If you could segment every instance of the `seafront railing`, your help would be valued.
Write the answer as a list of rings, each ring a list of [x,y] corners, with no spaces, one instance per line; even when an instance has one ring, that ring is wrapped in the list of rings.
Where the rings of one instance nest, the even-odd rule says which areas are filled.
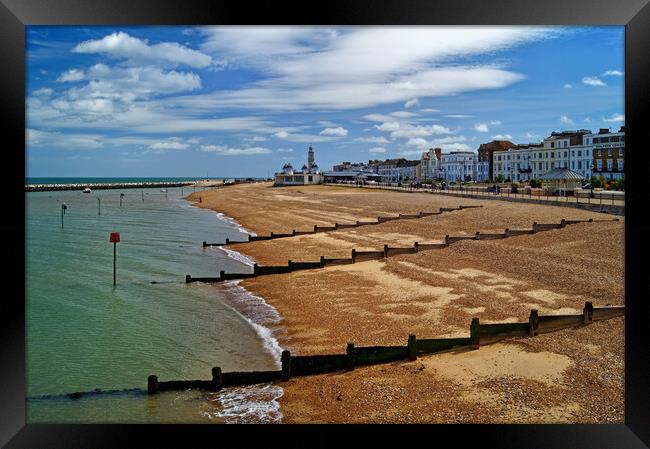
[[[346,370],[353,370],[357,367],[407,360],[415,361],[419,356],[464,349],[478,349],[482,346],[510,338],[534,337],[540,334],[589,325],[596,321],[606,320],[625,315],[625,306],[603,307],[594,307],[592,302],[586,302],[581,314],[571,315],[540,315],[536,309],[531,309],[528,322],[514,323],[481,323],[478,317],[472,319],[468,337],[419,339],[413,334],[409,335],[406,344],[401,346],[356,346],[351,342],[347,344],[345,353],[335,354],[294,356],[287,350],[283,351],[281,357],[281,369],[272,371],[240,372],[223,373],[220,367],[213,367],[211,380],[182,380],[160,381],[156,375],[150,375],[147,380],[147,392],[152,395],[160,391],[181,390],[191,388],[218,391],[222,388],[288,380],[292,377],[314,375]]]
[[[441,241],[433,242],[416,242],[410,247],[391,247],[386,243],[381,250],[365,251],[360,251],[355,248],[351,249],[351,258],[331,258],[321,255],[319,261],[303,261],[299,262],[288,260],[287,265],[269,266],[262,266],[254,264],[252,273],[226,273],[223,269],[217,277],[193,277],[188,274],[185,279],[186,283],[200,282],[211,283],[216,283],[228,280],[243,279],[275,274],[288,273],[299,270],[324,268],[329,265],[337,265],[352,264],[369,260],[377,260],[402,254],[410,254],[422,251],[445,248],[454,243],[464,240],[476,240],[481,241],[508,238],[521,235],[530,234],[556,229],[561,229],[569,225],[580,223],[607,222],[619,222],[620,218],[606,219],[563,219],[558,223],[533,223],[531,229],[513,229],[507,228],[501,233],[486,233],[478,231],[474,235],[451,236],[446,234]]]
[[[417,219],[435,215],[439,215],[445,212],[460,211],[458,210],[484,207],[481,205],[460,205],[455,208],[447,208],[441,207],[438,212],[427,212],[421,211],[416,214],[398,214],[398,216],[378,216],[376,221],[360,221],[358,220],[354,223],[337,223],[329,226],[313,225],[313,230],[299,230],[293,229],[291,233],[283,233],[271,232],[269,236],[256,236],[248,235],[248,239],[243,241],[231,241],[227,237],[223,243],[209,243],[203,240],[203,247],[216,246],[223,246],[231,244],[243,244],[258,241],[285,238],[322,232],[329,232],[348,228],[352,228],[369,225],[375,225],[394,220],[407,219]]]

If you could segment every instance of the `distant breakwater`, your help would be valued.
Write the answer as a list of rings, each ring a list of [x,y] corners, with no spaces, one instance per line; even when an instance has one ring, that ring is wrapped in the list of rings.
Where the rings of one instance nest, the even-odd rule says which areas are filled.
[[[64,184],[33,184],[25,185],[25,191],[52,191],[75,190],[83,190],[87,187],[98,190],[103,189],[145,188],[172,187],[192,186],[197,182],[187,181],[183,182],[140,182],[110,183]]]

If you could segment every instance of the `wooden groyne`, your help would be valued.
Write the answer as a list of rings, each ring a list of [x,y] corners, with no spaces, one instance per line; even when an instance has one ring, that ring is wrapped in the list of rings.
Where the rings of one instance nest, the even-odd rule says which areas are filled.
[[[147,392],[152,395],[159,391],[182,390],[190,388],[219,392],[222,388],[288,380],[292,377],[313,375],[348,370],[353,370],[357,367],[408,360],[414,361],[420,356],[458,349],[478,349],[483,345],[491,344],[509,338],[524,338],[565,329],[587,326],[596,321],[606,320],[625,315],[625,306],[605,307],[595,308],[592,302],[586,302],[581,314],[571,315],[540,315],[536,309],[531,310],[528,321],[520,323],[481,323],[479,318],[472,318],[469,330],[469,335],[465,337],[449,338],[417,339],[416,335],[409,335],[405,345],[389,346],[356,346],[351,342],[347,344],[345,353],[302,356],[294,356],[287,350],[283,351],[281,357],[281,369],[272,371],[234,372],[222,373],[221,367],[213,367],[212,378],[208,380],[180,380],[160,381],[156,375],[149,375],[147,382]]]
[[[259,276],[293,272],[298,270],[317,269],[332,265],[352,264],[369,260],[377,260],[402,254],[410,254],[422,251],[446,248],[451,244],[464,240],[476,240],[481,241],[508,238],[520,235],[537,233],[554,229],[561,229],[569,225],[580,223],[607,222],[618,222],[619,218],[611,219],[575,219],[569,220],[563,219],[558,223],[533,223],[530,229],[511,229],[507,228],[501,233],[482,233],[478,231],[473,235],[455,236],[445,235],[442,241],[426,243],[414,242],[413,246],[407,247],[391,247],[385,243],[382,250],[360,251],[352,249],[350,258],[328,258],[322,255],[319,261],[310,261],[296,262],[288,259],[287,265],[271,266],[262,266],[254,264],[252,273],[228,273],[221,271],[219,277],[194,277],[186,274],[185,283],[199,282],[214,283],[230,280],[250,278]]]
[[[227,237],[224,243],[209,243],[203,240],[203,247],[214,246],[223,246],[233,244],[239,244],[265,240],[285,238],[322,232],[329,232],[344,229],[370,225],[375,225],[394,220],[407,219],[417,219],[434,215],[439,215],[445,212],[451,212],[466,209],[484,207],[481,205],[460,205],[456,208],[440,208],[438,212],[425,212],[421,211],[416,214],[398,214],[398,216],[378,216],[376,221],[360,221],[358,220],[354,223],[337,223],[328,226],[314,225],[312,230],[298,230],[294,229],[289,233],[280,233],[272,232],[267,236],[253,236],[249,235],[247,240],[241,241],[231,241]]]

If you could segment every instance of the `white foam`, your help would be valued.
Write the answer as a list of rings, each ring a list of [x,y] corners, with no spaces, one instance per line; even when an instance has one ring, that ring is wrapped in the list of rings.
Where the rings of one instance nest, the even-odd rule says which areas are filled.
[[[280,406],[277,400],[282,396],[284,392],[282,388],[273,384],[265,384],[260,386],[256,386],[232,388],[225,389],[218,393],[214,394],[212,401],[217,401],[223,409],[214,414],[206,412],[205,414],[210,418],[217,417],[224,418],[226,423],[281,423],[283,417],[280,411]]]
[[[217,246],[218,249],[224,252],[231,258],[251,267],[255,264],[255,260],[252,258],[236,251],[231,250],[222,246]]]
[[[220,212],[216,212],[217,217],[223,221],[227,222],[237,227],[238,231],[253,236],[258,235],[254,232],[245,228],[233,218],[227,216]]]

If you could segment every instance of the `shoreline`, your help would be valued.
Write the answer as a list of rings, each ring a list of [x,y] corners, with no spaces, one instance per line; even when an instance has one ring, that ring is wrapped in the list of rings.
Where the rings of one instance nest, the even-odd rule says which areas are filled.
[[[293,354],[304,355],[341,352],[349,340],[359,345],[403,344],[409,332],[427,338],[464,334],[471,317],[478,316],[483,322],[526,319],[531,307],[544,312],[579,310],[585,301],[623,303],[622,272],[623,219],[618,225],[579,226],[505,241],[461,242],[430,257],[425,252],[378,261],[243,280],[240,284],[280,312],[288,335],[280,340]],[[380,365],[342,373],[295,378],[281,384],[285,393],[280,400],[284,422],[622,422],[623,319],[527,340],[502,342],[479,350],[423,357],[414,362]],[[358,219],[389,213],[415,213],[427,205],[446,206],[481,203],[475,200],[361,190],[319,187],[266,189],[262,186],[241,186],[224,196],[222,192],[205,193],[200,207],[223,211],[259,233]],[[364,246],[371,249],[385,242],[420,241],[447,233],[473,234],[476,230],[516,228],[551,219],[595,217],[599,215],[577,210],[566,216],[566,208],[492,203],[483,208],[418,220],[395,221],[372,227],[229,246],[262,264],[285,263],[287,259],[308,261],[321,254],[331,256]],[[603,258],[598,281],[576,268],[582,259]],[[537,399],[527,406],[517,404],[512,387],[521,395]],[[509,369],[494,370],[504,356]],[[518,255],[515,265],[499,262],[511,259],[513,250]],[[604,369],[598,362],[603,356],[612,362]],[[593,403],[584,400],[589,394],[602,399]],[[458,366],[466,366],[469,373],[458,372]],[[553,270],[554,264],[563,267],[562,271]],[[390,400],[402,396],[406,402]],[[523,415],[512,414],[513,407]]]
[[[264,351],[272,356],[277,369],[281,368],[281,354],[283,349],[278,338],[278,334],[286,335],[287,330],[278,324],[283,320],[276,308],[269,304],[260,296],[256,295],[240,285],[241,280],[233,280],[216,287],[226,291],[225,298],[226,305],[248,322],[261,340]],[[265,392],[270,389],[276,389],[269,404],[271,415],[277,415],[277,422],[282,424],[283,420],[279,399],[284,395],[284,389],[279,385],[270,383],[266,384],[246,387],[237,387],[235,392],[220,393],[225,399],[220,396],[219,400],[226,410],[228,403],[233,410],[240,410],[251,401],[246,401],[242,404],[237,403],[247,396],[246,392],[253,396],[261,392]],[[255,260],[244,254],[227,248],[217,247],[215,249],[222,251],[230,258],[252,267]],[[217,219],[236,227],[238,231],[246,234],[257,235],[252,231],[247,229],[234,219],[218,211],[214,210]],[[182,199],[192,206],[198,208],[197,203],[186,197]],[[223,414],[224,419],[230,416],[243,416],[235,414],[231,415]]]

